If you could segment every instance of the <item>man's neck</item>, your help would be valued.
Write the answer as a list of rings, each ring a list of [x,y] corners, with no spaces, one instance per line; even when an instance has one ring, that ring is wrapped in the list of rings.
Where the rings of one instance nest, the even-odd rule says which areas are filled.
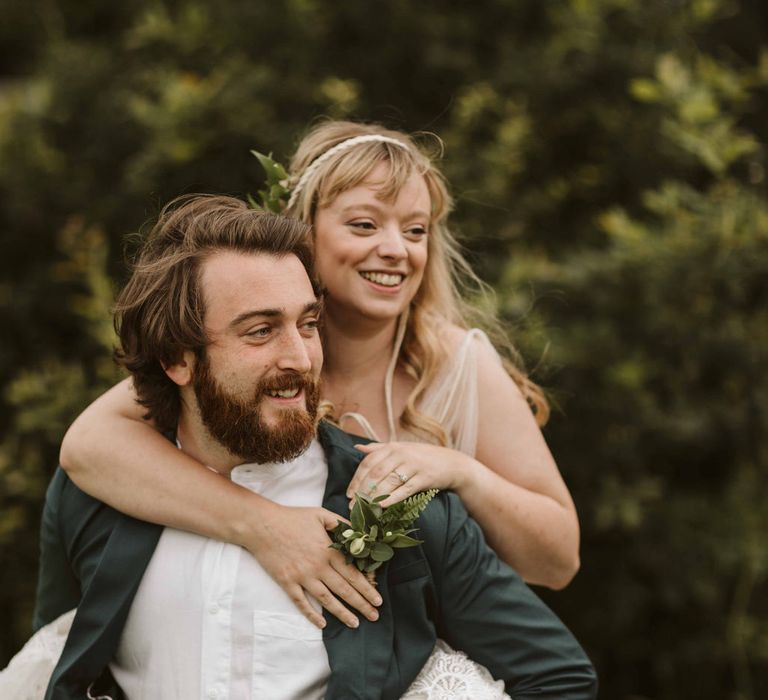
[[[228,478],[233,468],[243,463],[243,459],[233,454],[210,436],[208,431],[197,416],[193,416],[186,407],[181,410],[177,432],[177,439],[183,452]]]

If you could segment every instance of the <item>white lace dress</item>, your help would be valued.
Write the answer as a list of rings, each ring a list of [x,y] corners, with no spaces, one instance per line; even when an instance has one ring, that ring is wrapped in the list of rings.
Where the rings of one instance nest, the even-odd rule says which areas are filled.
[[[420,409],[440,422],[448,435],[450,447],[474,456],[477,434],[477,343],[491,344],[484,333],[476,328],[467,332],[450,364],[432,386],[421,403]],[[471,660],[462,652],[455,650],[439,639],[433,652],[422,670],[401,700],[512,700],[505,692],[503,681],[495,681],[487,669]],[[74,614],[74,609],[38,631],[0,674],[0,700],[43,700],[48,681],[63,648]],[[370,439],[379,440],[367,420],[359,414],[349,414],[341,417],[356,421]],[[391,371],[385,391],[390,419],[390,437],[397,440],[397,433],[391,407]],[[401,337],[398,333],[397,351]]]
[[[39,630],[30,639],[12,660],[6,669],[0,671],[0,699],[5,700],[43,700],[49,679],[60,656],[75,614],[74,608]]]

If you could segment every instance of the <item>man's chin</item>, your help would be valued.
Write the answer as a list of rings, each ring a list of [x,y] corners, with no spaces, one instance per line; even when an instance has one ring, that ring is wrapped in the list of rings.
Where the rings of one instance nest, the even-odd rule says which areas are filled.
[[[303,398],[299,402],[281,403],[271,398],[267,398],[262,401],[260,409],[261,418],[265,426],[271,429],[277,428],[284,424],[284,421],[299,418],[303,418],[309,416],[306,407],[306,403]]]

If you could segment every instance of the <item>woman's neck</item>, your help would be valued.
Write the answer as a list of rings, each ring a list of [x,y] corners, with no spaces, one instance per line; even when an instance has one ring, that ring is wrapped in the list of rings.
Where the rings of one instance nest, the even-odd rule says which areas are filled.
[[[413,388],[413,380],[395,370],[391,387],[391,404],[386,401],[385,390],[387,371],[393,359],[393,348],[398,327],[398,318],[373,322],[369,319],[354,320],[346,318],[341,323],[339,317],[329,313],[326,317],[324,336],[326,355],[325,368],[323,372],[322,396],[333,404],[334,414],[338,420],[346,414],[358,414],[365,418],[373,433],[383,440],[396,439],[397,433],[391,421],[398,419]],[[361,430],[361,424],[348,417],[346,422],[342,421],[341,427],[356,434],[365,435],[367,429]]]
[[[324,365],[323,376],[326,381],[334,383],[346,383],[362,377],[372,381],[382,381],[391,360],[394,340],[397,327],[397,319],[381,321],[341,319],[330,313],[325,317],[324,338]]]

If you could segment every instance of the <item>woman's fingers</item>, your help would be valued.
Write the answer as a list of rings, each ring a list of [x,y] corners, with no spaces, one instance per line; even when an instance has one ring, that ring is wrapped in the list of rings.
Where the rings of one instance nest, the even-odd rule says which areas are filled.
[[[381,487],[387,476],[403,464],[404,459],[399,452],[384,446],[366,456],[360,464],[347,489],[347,498],[352,498],[356,493],[361,492],[368,494],[376,491],[380,494],[389,492],[382,491]],[[385,486],[390,487],[389,482]]]
[[[332,590],[339,595],[356,609],[371,619],[370,613],[377,612],[370,605],[377,606],[382,603],[382,599],[376,588],[371,584],[364,574],[355,567],[347,563],[341,553],[329,550],[331,566],[356,593],[361,597],[359,601],[354,595],[351,600],[339,590],[331,586]],[[326,529],[334,529],[340,520],[349,524],[348,519],[342,518],[333,512],[322,509]]]
[[[265,569],[286,592],[302,614],[313,624],[322,629],[326,625],[323,617],[306,596],[313,595],[324,609],[350,627],[359,625],[356,615],[344,606],[343,601],[372,621],[379,617],[374,606],[381,603],[381,596],[361,572],[346,563],[342,554],[330,548],[331,540],[327,531],[345,519],[323,508],[311,508],[276,506],[271,510],[268,526],[265,530],[270,536],[261,538],[248,547]]]
[[[374,621],[378,619],[379,613],[369,600],[377,605],[381,603],[381,597],[361,572],[346,563],[341,555],[332,564],[335,568],[333,575],[329,574],[323,581],[333,593],[368,619]],[[360,578],[354,577],[354,573],[360,574]]]
[[[322,581],[317,580],[313,580],[307,583],[305,589],[307,593],[315,598],[325,610],[339,619],[342,623],[351,628],[355,628],[359,627],[359,621],[356,615],[355,615],[341,603]]]
[[[308,599],[304,589],[298,584],[285,586],[284,589],[300,612],[314,625],[322,630],[327,624],[322,614],[315,609],[311,604]]]
[[[388,482],[395,481],[396,485],[384,492],[389,494],[387,498],[379,503],[384,509],[399,502],[419,491],[430,487],[427,486],[419,486],[420,479],[416,478],[410,478],[403,482],[393,471],[390,478],[386,480]]]

